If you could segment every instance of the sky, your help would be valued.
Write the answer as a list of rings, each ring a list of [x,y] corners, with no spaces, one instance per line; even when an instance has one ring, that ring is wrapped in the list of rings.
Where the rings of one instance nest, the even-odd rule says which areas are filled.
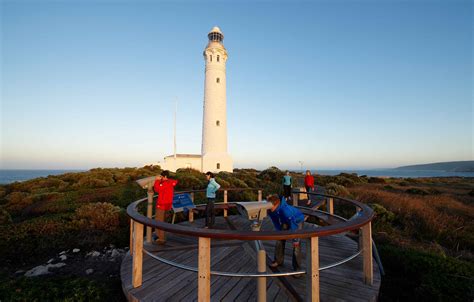
[[[178,101],[177,122],[177,153],[200,154],[201,147],[204,83],[204,61],[202,53],[207,43],[207,34],[213,26],[219,26],[224,34],[224,43],[229,55],[227,63],[227,112],[229,152],[237,168],[296,167],[328,169],[388,168],[411,164],[474,159],[473,134],[473,2],[466,1],[174,1],[0,1],[1,114],[0,169],[87,169],[97,167],[127,167],[156,163],[173,152],[173,126],[174,102]]]

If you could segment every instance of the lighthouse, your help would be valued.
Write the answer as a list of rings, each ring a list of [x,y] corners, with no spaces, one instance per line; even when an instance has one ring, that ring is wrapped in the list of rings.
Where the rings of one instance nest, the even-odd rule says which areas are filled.
[[[164,161],[160,165],[162,169],[169,170],[174,172],[178,169],[183,168],[190,168],[197,169],[205,173],[209,171],[218,173],[222,171],[233,172],[233,160],[227,152],[227,128],[226,105],[226,70],[227,52],[223,44],[224,35],[218,27],[214,27],[208,34],[208,43],[203,53],[205,62],[204,102],[203,109],[203,118],[202,139],[201,154],[176,154],[176,139],[174,143],[174,154],[164,157]]]
[[[202,150],[202,172],[211,171],[218,172],[222,171],[233,172],[233,162],[227,150],[227,127],[226,104],[226,63],[228,56],[227,51],[223,44],[224,36],[219,27],[214,27],[208,34],[208,43],[203,53],[205,62],[204,104],[203,109]]]

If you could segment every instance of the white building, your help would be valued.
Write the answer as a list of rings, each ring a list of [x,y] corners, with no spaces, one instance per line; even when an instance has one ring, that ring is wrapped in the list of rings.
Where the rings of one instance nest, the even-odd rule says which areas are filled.
[[[205,67],[204,106],[203,115],[202,146],[201,155],[181,154],[176,154],[165,157],[161,168],[175,172],[178,168],[192,168],[197,169],[203,172],[209,171],[216,172],[224,171],[233,172],[233,161],[227,151],[227,129],[226,106],[226,62],[228,57],[227,52],[223,44],[224,35],[218,27],[214,27],[208,34],[209,41],[204,51]]]

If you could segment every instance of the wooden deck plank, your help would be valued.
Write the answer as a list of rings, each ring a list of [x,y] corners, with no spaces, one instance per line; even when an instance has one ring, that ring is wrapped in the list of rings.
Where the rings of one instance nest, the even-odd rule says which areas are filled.
[[[143,286],[134,289],[131,285],[131,256],[127,254],[123,261],[121,268],[122,286],[126,295],[129,300],[146,301],[191,301],[197,299],[197,273],[179,269],[160,262],[144,254],[143,259]],[[374,286],[366,285],[363,281],[362,258],[359,256],[347,263],[321,272],[320,277],[320,291],[321,301],[359,301],[376,300],[380,286],[380,274],[374,261]],[[211,251],[211,269],[220,271],[241,272],[256,272],[257,268],[256,259],[256,253],[253,241],[221,240],[212,240]],[[256,301],[256,278],[240,278],[211,276],[211,301]],[[197,238],[172,234],[168,234],[166,245],[162,246],[147,244],[145,248],[155,251],[157,255],[182,264],[197,267]],[[358,247],[356,242],[344,236],[338,235],[320,237],[320,264],[325,265],[338,261],[356,252]],[[278,278],[267,278],[267,301],[290,301],[294,298],[286,290]],[[304,299],[306,283],[306,278],[284,277]],[[239,216],[229,216],[229,221],[236,229],[250,230],[250,223]],[[291,271],[292,244],[290,240],[285,248],[285,264],[281,271]],[[268,257],[273,258],[275,241],[263,241]],[[229,224],[221,217],[217,217],[216,228],[230,228]],[[302,239],[302,269],[306,267],[304,254],[306,242]],[[202,219],[198,219],[191,224],[185,221],[182,225],[203,225]],[[270,221],[266,220],[262,227],[273,229]],[[311,228],[312,224],[305,224],[305,228]]]

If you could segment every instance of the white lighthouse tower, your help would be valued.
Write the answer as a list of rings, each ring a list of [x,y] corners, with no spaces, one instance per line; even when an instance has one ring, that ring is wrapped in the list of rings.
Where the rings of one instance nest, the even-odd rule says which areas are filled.
[[[210,171],[217,172],[224,171],[233,172],[233,160],[227,152],[227,130],[226,107],[226,62],[228,57],[227,52],[223,44],[224,35],[218,27],[214,27],[208,34],[209,41],[203,53],[205,61],[205,78],[204,101],[202,144],[202,172]]]

